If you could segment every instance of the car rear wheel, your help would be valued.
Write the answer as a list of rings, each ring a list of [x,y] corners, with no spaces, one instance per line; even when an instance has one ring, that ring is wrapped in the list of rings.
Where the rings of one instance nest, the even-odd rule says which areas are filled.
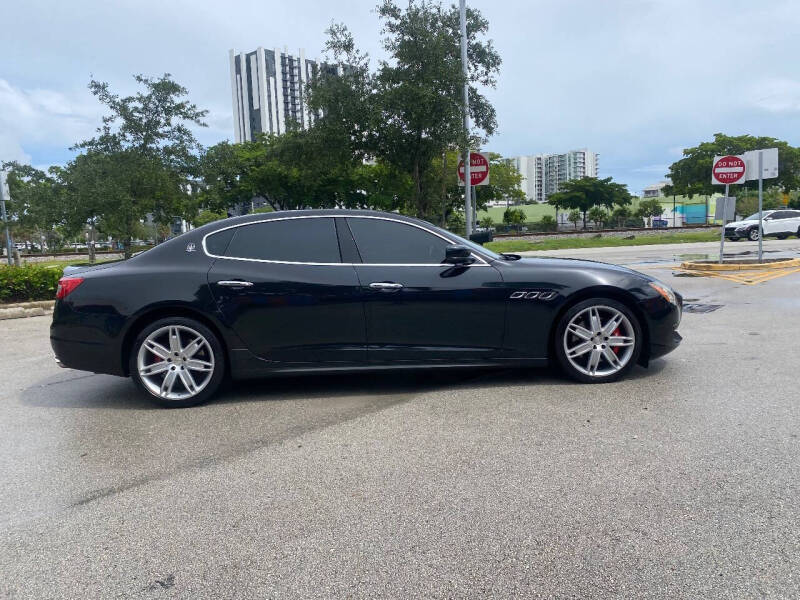
[[[594,383],[603,383],[617,380],[633,368],[641,353],[642,337],[640,324],[630,309],[620,302],[605,298],[595,298],[580,302],[566,311],[558,325],[555,342],[555,350],[562,369],[571,377],[581,382]]]
[[[759,232],[758,228],[752,228],[748,233],[748,239],[751,241],[758,241],[759,239]]]
[[[216,391],[224,379],[225,365],[224,353],[221,344],[212,331],[199,322],[184,317],[172,317],[158,320],[143,329],[135,340],[131,354],[129,367],[133,380],[160,405],[173,408],[193,406],[206,402]]]

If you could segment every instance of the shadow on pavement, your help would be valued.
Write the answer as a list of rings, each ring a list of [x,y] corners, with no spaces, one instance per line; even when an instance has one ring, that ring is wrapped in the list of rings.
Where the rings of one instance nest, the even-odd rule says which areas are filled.
[[[556,368],[514,369],[490,368],[466,368],[447,370],[413,370],[398,372],[333,374],[313,374],[273,377],[227,383],[211,403],[221,405],[245,402],[284,401],[366,396],[397,396],[465,386],[487,388],[515,385],[532,385],[565,386],[583,385],[568,379]],[[22,391],[21,398],[24,405],[47,408],[88,408],[134,410],[163,410],[152,402],[127,378],[82,373],[68,377],[61,375],[49,378]],[[664,359],[652,361],[649,368],[635,367],[626,379],[637,380],[654,376],[664,368]]]

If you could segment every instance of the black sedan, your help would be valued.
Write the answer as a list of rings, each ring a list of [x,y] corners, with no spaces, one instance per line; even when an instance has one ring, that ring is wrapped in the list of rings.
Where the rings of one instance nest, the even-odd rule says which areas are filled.
[[[682,298],[663,283],[630,269],[596,262],[497,254],[428,223],[399,215],[367,211],[332,210],[279,212],[226,219],[195,229],[130,259],[67,275],[59,282],[50,338],[59,365],[131,378],[157,402],[170,407],[195,405],[210,398],[226,377],[245,378],[284,373],[441,368],[460,366],[540,366],[555,360],[567,374],[582,382],[608,382],[678,346]]]

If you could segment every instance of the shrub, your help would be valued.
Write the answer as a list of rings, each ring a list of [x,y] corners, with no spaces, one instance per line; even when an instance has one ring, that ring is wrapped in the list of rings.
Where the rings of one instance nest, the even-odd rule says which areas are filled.
[[[557,231],[557,224],[556,219],[552,216],[548,215],[544,215],[538,223],[538,227],[540,231]]]
[[[35,265],[25,265],[19,267],[9,266],[0,268],[0,303],[7,303],[40,300],[50,300],[55,299],[57,284],[63,273],[63,268],[51,268]]]

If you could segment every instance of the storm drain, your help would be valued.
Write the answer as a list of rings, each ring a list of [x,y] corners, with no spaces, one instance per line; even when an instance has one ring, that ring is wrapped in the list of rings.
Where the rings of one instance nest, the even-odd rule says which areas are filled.
[[[688,313],[707,313],[715,311],[724,305],[713,304],[693,303],[683,304],[683,312]]]

